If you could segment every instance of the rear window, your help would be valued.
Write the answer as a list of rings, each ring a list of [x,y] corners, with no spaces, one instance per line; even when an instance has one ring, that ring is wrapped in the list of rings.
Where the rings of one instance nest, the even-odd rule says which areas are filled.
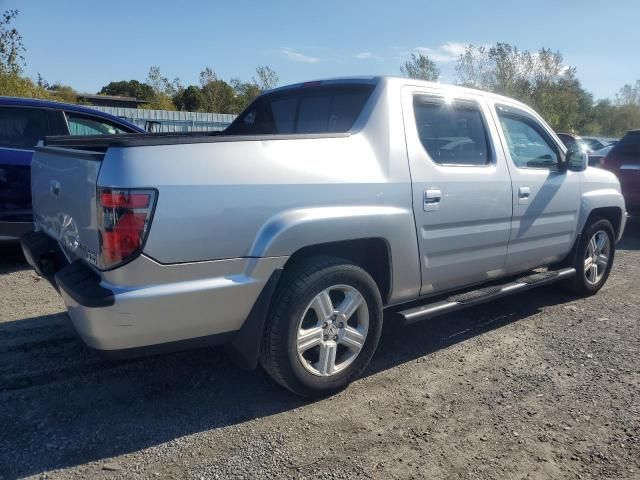
[[[306,87],[264,95],[256,100],[226,129],[225,133],[247,135],[344,133],[351,129],[374,88],[374,85],[356,85],[322,86]]]
[[[45,112],[42,109],[2,107],[0,110],[0,147],[4,147],[22,149],[32,149],[40,139],[47,135],[48,126]]]

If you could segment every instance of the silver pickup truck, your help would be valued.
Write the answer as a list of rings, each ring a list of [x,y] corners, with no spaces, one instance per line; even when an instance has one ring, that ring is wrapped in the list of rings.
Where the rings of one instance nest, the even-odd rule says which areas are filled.
[[[567,150],[541,117],[521,103],[486,92],[407,79],[370,77],[309,82],[268,91],[253,102],[223,133],[189,135],[129,135],[90,137],[49,137],[37,149],[31,170],[36,231],[21,239],[28,262],[59,289],[77,332],[90,347],[114,353],[141,354],[225,342],[243,366],[255,367],[259,361],[275,380],[299,395],[325,395],[343,387],[364,371],[377,347],[385,311],[387,321],[414,322],[556,281],[585,296],[597,292],[607,279],[627,217],[618,182],[612,173],[587,167],[586,154]]]

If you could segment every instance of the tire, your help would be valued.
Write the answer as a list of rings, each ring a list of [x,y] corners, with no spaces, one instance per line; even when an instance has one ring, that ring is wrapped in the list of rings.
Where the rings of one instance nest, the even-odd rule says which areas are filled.
[[[569,290],[581,296],[589,296],[598,292],[602,287],[606,281],[609,275],[613,264],[615,253],[615,237],[613,228],[610,222],[605,219],[596,219],[587,225],[583,231],[576,250],[574,264],[572,265],[576,270],[576,275],[565,284]],[[600,256],[601,261],[596,263],[597,272],[594,273],[593,260],[594,256],[592,254],[593,249],[592,238],[595,242],[595,237],[600,242],[606,242],[606,248],[598,248],[595,255],[601,253],[607,257],[606,265],[605,263]],[[591,254],[591,260],[588,259]]]
[[[343,259],[322,256],[306,259],[286,270],[275,294],[263,337],[260,355],[261,364],[267,373],[278,383],[298,395],[309,397],[323,397],[334,393],[344,388],[364,371],[376,350],[382,329],[383,320],[381,295],[375,282],[365,270]]]

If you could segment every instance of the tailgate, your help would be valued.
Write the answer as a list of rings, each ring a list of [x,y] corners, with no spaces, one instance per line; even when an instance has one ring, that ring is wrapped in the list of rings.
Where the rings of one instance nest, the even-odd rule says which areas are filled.
[[[36,147],[31,171],[32,201],[36,228],[43,231],[57,241],[70,260],[81,258],[96,266],[99,247],[99,235],[97,227],[96,184],[104,153],[84,150],[54,147]]]

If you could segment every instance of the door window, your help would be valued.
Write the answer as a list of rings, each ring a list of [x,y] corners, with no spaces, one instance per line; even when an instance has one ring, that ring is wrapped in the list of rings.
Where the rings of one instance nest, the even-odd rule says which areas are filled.
[[[40,109],[30,108],[24,108],[2,107],[0,110],[0,147],[23,149],[32,149],[40,139],[47,135],[47,119],[44,111]]]
[[[512,161],[519,168],[532,168],[557,169],[559,165],[559,154],[553,142],[539,124],[527,116],[521,116],[510,112],[505,109],[497,108],[498,116]]]
[[[487,165],[491,160],[490,150],[487,138],[487,134],[481,111],[475,103],[467,102],[447,102],[420,95],[414,98],[414,114],[419,137],[422,144],[432,160],[436,163],[442,165],[461,165],[480,166]]]
[[[70,113],[66,113],[68,122],[70,135],[89,135],[118,134],[129,133],[131,132],[108,121],[94,118],[77,115]]]

